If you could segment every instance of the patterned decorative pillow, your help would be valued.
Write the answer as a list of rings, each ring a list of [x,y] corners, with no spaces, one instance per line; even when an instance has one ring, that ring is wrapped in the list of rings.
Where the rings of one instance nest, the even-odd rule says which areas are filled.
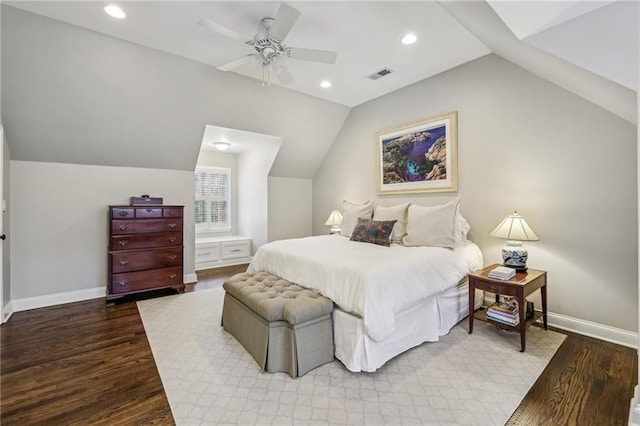
[[[350,240],[353,241],[370,243],[389,247],[391,242],[390,238],[394,225],[398,220],[377,221],[359,218],[357,223],[352,233]]]

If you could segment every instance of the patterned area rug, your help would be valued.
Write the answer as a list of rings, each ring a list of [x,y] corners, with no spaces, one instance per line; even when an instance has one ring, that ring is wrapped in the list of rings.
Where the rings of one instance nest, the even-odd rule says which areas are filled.
[[[234,338],[222,329],[220,321],[224,293],[222,289],[213,289],[137,302],[152,351],[177,425],[216,425],[225,424],[268,425],[347,424],[504,425],[565,339],[564,335],[534,327],[528,330],[526,353],[519,353],[519,334],[501,332],[489,324],[476,321],[473,334],[468,335],[468,321],[462,321],[437,343],[426,343],[400,355],[374,373],[351,373],[337,360],[313,370],[295,381],[285,373],[262,373],[254,360]]]

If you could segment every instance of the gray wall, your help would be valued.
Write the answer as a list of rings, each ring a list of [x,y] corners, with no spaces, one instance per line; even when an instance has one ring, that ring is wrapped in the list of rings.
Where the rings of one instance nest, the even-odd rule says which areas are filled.
[[[340,207],[342,198],[358,202],[376,198],[382,204],[391,205],[409,200],[424,205],[436,204],[456,195],[377,196],[375,132],[450,111],[458,110],[459,193],[462,199],[461,210],[472,226],[470,238],[482,247],[486,264],[500,261],[500,249],[504,241],[488,236],[492,229],[510,212],[518,209],[541,239],[529,244],[529,266],[549,270],[549,310],[554,313],[631,331],[638,329],[636,129],[632,124],[494,55],[490,55],[354,108],[313,180],[313,229],[315,234],[327,233],[323,223],[331,210]]]
[[[11,161],[11,202],[13,214],[11,222],[11,301],[59,293],[107,287],[108,205],[128,204],[129,196],[145,194],[163,197],[165,204],[184,205],[184,275],[195,275],[193,200],[193,171],[166,170],[16,161]]]
[[[269,187],[268,206],[268,215],[269,241],[303,237],[312,235],[312,179],[270,177],[268,183]]]

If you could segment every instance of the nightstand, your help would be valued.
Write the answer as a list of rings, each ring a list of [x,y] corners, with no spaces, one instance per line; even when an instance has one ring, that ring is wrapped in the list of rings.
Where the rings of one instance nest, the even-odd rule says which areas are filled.
[[[487,274],[499,264],[494,264],[481,270],[468,274],[469,290],[469,333],[472,333],[474,318],[493,323],[506,330],[512,330],[520,333],[521,347],[521,352],[525,352],[526,340],[526,331],[528,327],[542,317],[545,331],[547,327],[547,295],[546,288],[547,282],[546,271],[532,269],[522,272],[518,272],[511,280],[501,280],[489,278]],[[475,298],[475,289],[478,289],[495,293],[497,303],[500,295],[515,297],[518,302],[519,314],[519,324],[514,326],[491,320],[486,316],[487,310],[474,312]],[[534,311],[533,316],[526,319],[526,297],[538,289],[541,291],[542,307],[542,312]]]

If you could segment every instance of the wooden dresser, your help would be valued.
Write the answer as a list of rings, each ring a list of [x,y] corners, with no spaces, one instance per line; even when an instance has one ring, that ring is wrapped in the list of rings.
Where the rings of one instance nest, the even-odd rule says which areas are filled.
[[[126,295],[145,291],[172,287],[180,292],[184,292],[183,273],[183,206],[155,205],[151,206],[109,206],[109,242],[108,255],[109,281],[107,287],[107,305],[112,306],[116,300]]]

